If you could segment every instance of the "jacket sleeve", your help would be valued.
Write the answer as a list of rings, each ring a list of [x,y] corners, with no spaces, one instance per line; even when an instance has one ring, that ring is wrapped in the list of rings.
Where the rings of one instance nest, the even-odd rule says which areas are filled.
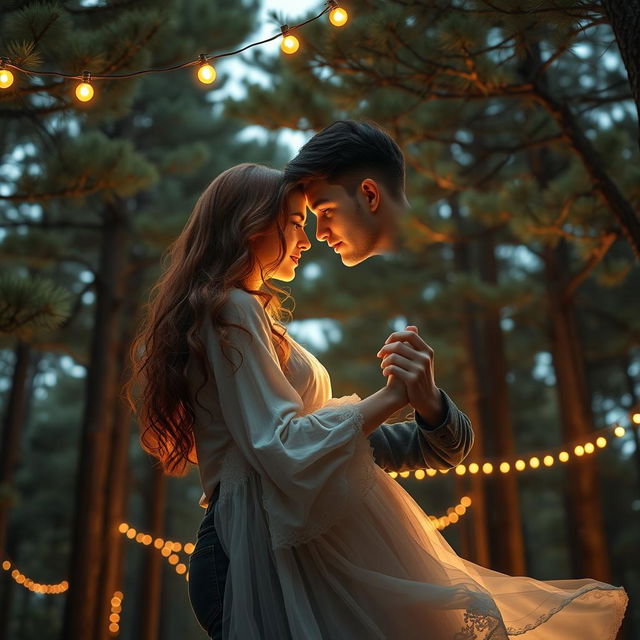
[[[305,413],[303,401],[282,370],[273,344],[270,322],[258,299],[242,290],[234,290],[224,312],[225,320],[238,326],[230,326],[227,336],[232,348],[223,349],[218,335],[211,325],[206,333],[206,348],[217,388],[222,416],[233,440],[242,457],[260,477],[263,504],[268,516],[273,547],[302,543],[324,532],[349,510],[349,504],[362,498],[375,467],[370,444],[362,429],[362,416],[354,401],[338,403],[334,400],[312,413]]]
[[[368,436],[373,450],[376,464],[386,471],[402,471],[428,468],[439,469],[450,469],[461,463],[469,453],[473,444],[474,436],[470,420],[455,404],[445,392],[441,390],[445,406],[445,417],[442,423],[434,428],[426,424],[417,413],[414,420],[393,424],[383,424]]]

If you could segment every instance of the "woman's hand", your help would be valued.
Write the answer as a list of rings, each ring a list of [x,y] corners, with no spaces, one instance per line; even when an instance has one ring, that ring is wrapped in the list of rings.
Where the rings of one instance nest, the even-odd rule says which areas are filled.
[[[409,403],[409,400],[406,387],[403,381],[392,374],[387,376],[386,390],[392,395],[399,405],[403,407]]]
[[[382,358],[381,366],[383,375],[393,379],[387,383],[397,393],[397,383],[402,383],[405,388],[408,401],[426,422],[437,425],[442,421],[444,412],[444,405],[440,391],[434,381],[434,351],[418,334],[418,329],[414,326],[407,326],[405,331],[394,332],[387,339],[377,355]]]

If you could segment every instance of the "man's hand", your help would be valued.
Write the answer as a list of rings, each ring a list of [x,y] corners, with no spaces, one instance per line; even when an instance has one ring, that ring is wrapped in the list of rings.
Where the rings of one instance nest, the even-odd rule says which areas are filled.
[[[384,376],[393,376],[396,385],[399,380],[405,385],[408,401],[426,422],[432,425],[437,425],[442,421],[444,412],[444,405],[440,391],[434,381],[434,351],[418,334],[418,329],[414,326],[407,326],[405,331],[394,332],[387,339],[377,355],[382,358],[381,365]]]

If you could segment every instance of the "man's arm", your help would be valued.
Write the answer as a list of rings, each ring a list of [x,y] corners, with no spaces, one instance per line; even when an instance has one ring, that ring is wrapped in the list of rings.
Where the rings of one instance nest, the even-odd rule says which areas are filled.
[[[439,425],[429,425],[416,412],[416,420],[393,424],[383,424],[368,436],[372,446],[376,463],[386,471],[404,471],[422,468],[449,469],[461,463],[469,453],[473,444],[474,436],[470,420],[455,404],[445,392],[441,390],[445,416]]]

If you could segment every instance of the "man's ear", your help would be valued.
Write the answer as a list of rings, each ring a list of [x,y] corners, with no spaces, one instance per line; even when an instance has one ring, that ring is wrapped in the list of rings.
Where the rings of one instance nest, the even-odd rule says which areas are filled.
[[[360,185],[360,191],[366,200],[371,212],[376,212],[380,204],[381,198],[380,189],[376,181],[370,178],[365,178]]]

